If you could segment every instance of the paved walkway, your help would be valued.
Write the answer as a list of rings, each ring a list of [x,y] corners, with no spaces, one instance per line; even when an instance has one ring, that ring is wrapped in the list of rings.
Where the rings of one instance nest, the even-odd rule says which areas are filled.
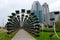
[[[18,33],[11,39],[14,40],[37,40],[34,38],[28,33],[23,29],[20,29]]]

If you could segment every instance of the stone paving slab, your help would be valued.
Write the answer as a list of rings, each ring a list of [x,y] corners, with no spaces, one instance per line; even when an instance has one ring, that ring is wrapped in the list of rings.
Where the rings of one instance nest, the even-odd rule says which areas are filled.
[[[28,33],[23,29],[20,29],[18,33],[11,39],[14,40],[37,40],[34,38]]]

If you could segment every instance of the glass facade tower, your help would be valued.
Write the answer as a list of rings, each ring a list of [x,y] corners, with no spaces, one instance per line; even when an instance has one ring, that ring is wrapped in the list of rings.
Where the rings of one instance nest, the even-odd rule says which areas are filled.
[[[32,5],[32,9],[31,9],[33,13],[34,11],[34,16],[35,14],[38,18],[40,23],[44,22],[43,21],[42,14],[42,8],[39,2],[40,1],[34,1]]]

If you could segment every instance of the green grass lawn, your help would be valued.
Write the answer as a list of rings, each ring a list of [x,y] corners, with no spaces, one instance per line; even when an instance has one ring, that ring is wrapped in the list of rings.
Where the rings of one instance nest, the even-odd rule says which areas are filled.
[[[60,40],[60,39],[59,39],[55,36],[51,37],[48,36],[53,32],[40,32],[40,37],[36,37],[37,40],[56,40]],[[59,36],[60,36],[60,32],[57,32]]]
[[[35,40],[60,40],[60,39],[57,38],[54,32],[48,32],[49,31],[53,31],[53,29],[49,28],[47,28],[43,30],[46,30],[47,32],[42,32],[38,33],[41,35],[39,37],[35,37],[32,33],[28,32],[30,34],[34,37],[37,39]],[[54,33],[53,34],[55,35],[53,37],[49,37],[50,34]],[[60,37],[60,32],[58,32],[57,33]],[[40,30],[41,30],[41,29],[40,28]]]
[[[41,35],[39,37],[35,37],[32,33],[28,32],[29,34],[36,38],[36,40],[60,40],[60,39],[57,38],[54,32],[42,32],[38,33]],[[53,37],[49,37],[50,34],[54,34],[54,36]],[[58,32],[57,33],[60,37],[60,32]],[[48,31],[50,31],[49,29]]]
[[[0,40],[11,40],[15,34],[16,34],[18,30],[10,34],[8,34],[4,31],[0,31]]]
[[[0,40],[10,40],[10,38],[6,32],[0,32]]]

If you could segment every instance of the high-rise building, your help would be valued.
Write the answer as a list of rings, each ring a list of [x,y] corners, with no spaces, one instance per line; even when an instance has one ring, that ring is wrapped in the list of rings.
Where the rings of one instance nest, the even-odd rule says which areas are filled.
[[[58,21],[60,18],[59,19],[60,12],[58,11],[52,11],[54,12],[50,12],[50,18],[55,18],[55,22],[59,22]]]
[[[53,25],[53,22],[60,22],[60,13],[59,15],[60,12],[58,11],[52,11],[54,12],[50,12],[50,25],[54,26]],[[52,20],[54,21],[51,21]]]
[[[58,17],[58,22],[60,22],[60,13]]]
[[[40,1],[34,1],[32,5],[32,9],[31,9],[33,13],[34,11],[34,16],[35,14],[38,18],[40,23],[44,22],[43,21],[42,14],[42,8],[39,2]]]
[[[55,16],[54,12],[50,12],[50,26],[51,26],[55,25],[53,23],[55,20]]]
[[[54,11],[55,17],[55,22],[58,22],[58,18],[60,14],[60,12],[58,11]],[[59,19],[60,19],[60,18],[59,17]]]
[[[49,7],[47,3],[44,3],[42,6],[43,13],[43,17],[44,23],[45,25],[49,25],[50,23],[50,18],[49,11]]]
[[[54,11],[55,18],[55,22],[59,22],[60,18],[59,19],[60,13],[60,11]]]

